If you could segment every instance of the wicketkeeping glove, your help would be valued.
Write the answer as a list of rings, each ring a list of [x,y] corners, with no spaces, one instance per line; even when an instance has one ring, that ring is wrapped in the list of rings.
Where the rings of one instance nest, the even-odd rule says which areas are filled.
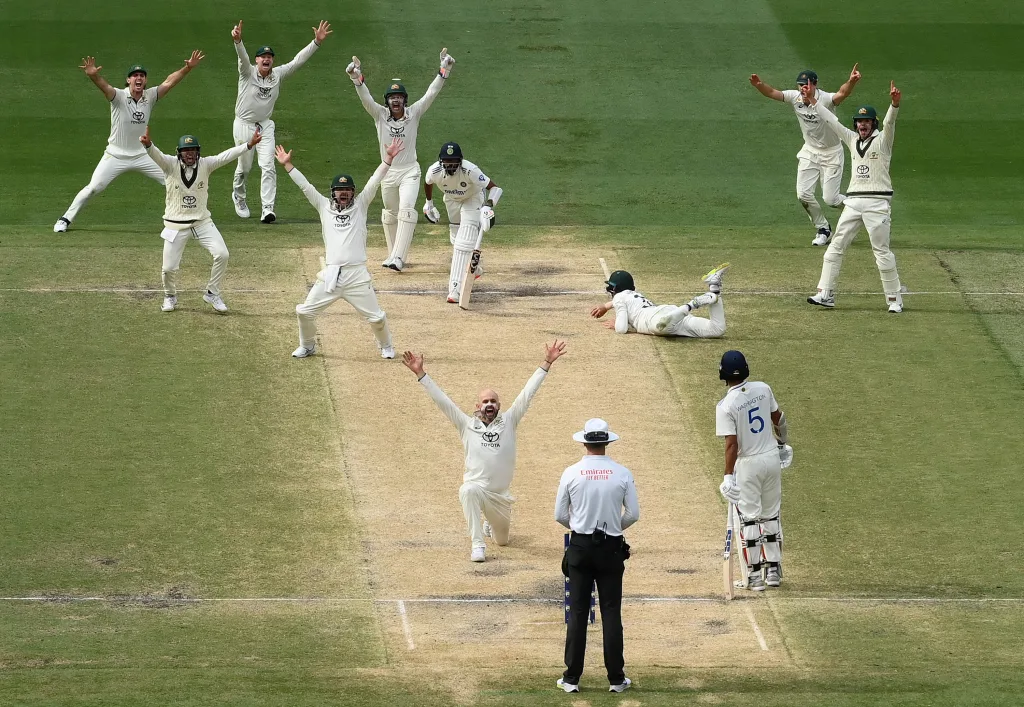
[[[361,65],[357,57],[353,56],[353,60],[346,68],[346,72],[355,85],[361,85],[363,82],[363,77],[361,73]]]
[[[423,209],[423,212],[428,221],[433,224],[439,223],[440,218],[440,213],[431,200],[425,202]]]
[[[493,208],[485,204],[480,210],[480,217],[481,231],[486,232],[495,224],[495,214]]]
[[[720,493],[731,503],[737,503],[740,498],[740,493],[733,474],[724,475],[722,484],[720,486]]]
[[[788,444],[778,446],[780,456],[781,468],[786,469],[792,464],[793,458],[793,448]]]
[[[441,76],[447,78],[455,62],[454,58],[447,54],[446,48],[443,48],[440,53],[440,65],[439,72]]]

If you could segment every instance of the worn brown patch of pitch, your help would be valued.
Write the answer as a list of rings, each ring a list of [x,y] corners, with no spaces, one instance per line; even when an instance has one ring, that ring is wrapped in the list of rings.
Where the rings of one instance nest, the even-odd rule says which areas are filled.
[[[508,407],[542,359],[544,341],[568,339],[569,354],[555,364],[519,429],[512,537],[509,547],[488,546],[488,562],[469,563],[470,544],[457,495],[463,472],[463,449],[454,429],[399,360],[380,360],[367,324],[342,302],[320,319],[321,344],[341,428],[345,469],[351,484],[375,597],[389,599],[512,597],[512,603],[405,603],[414,650],[408,650],[406,633],[392,603],[377,608],[394,655],[419,664],[492,664],[499,653],[510,664],[558,664],[564,635],[560,565],[564,530],[552,519],[554,498],[562,470],[579,459],[583,449],[570,438],[589,417],[604,417],[623,438],[611,447],[612,456],[634,470],[641,503],[642,520],[626,534],[634,550],[624,582],[628,660],[663,665],[732,665],[740,653],[770,662],[783,659],[780,651],[762,652],[738,603],[641,603],[639,597],[717,597],[721,589],[721,538],[724,521],[716,490],[697,466],[698,457],[688,441],[689,418],[659,358],[652,337],[616,335],[586,315],[590,307],[605,300],[599,258],[610,253],[548,248],[489,250],[485,256],[486,273],[471,312],[446,303],[444,294],[449,251],[414,251],[414,267],[402,274],[371,269],[399,351],[409,349],[426,354],[426,370],[462,409],[471,411],[479,388],[495,387]],[[317,252],[308,251],[306,267],[315,272]],[[384,254],[373,252],[370,263],[379,262]],[[589,291],[596,294],[544,294]],[[434,290],[439,294],[407,294]]]

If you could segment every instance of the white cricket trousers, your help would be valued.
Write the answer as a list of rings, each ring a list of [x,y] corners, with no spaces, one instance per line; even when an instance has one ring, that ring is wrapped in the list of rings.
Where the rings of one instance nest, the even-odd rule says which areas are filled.
[[[679,320],[661,332],[654,330],[648,333],[665,336],[677,336],[695,338],[714,338],[721,337],[726,332],[726,322],[724,308],[720,295],[716,302],[709,306],[709,318],[700,317],[689,314],[684,308],[670,305],[663,305],[663,307],[672,307],[670,313]]]
[[[211,276],[206,289],[216,295],[220,295],[220,283],[226,271],[229,255],[224,239],[212,220],[207,219],[196,224],[192,227],[179,230],[165,228],[160,235],[164,240],[162,272],[162,279],[166,296],[175,296],[177,292],[176,285],[177,275],[185,246],[191,238],[195,238],[213,257]]]
[[[815,188],[820,180],[822,197],[826,204],[833,207],[842,206],[845,197],[841,192],[841,182],[844,165],[844,154],[841,144],[834,153],[828,154],[810,150],[805,147],[797,154],[798,164],[796,187],[797,197],[815,228],[828,228],[829,224],[815,195]]]
[[[734,469],[736,480],[740,492],[740,499],[737,505],[740,517],[740,535],[747,562],[752,572],[759,572],[762,559],[775,564],[781,561],[781,526],[779,518],[781,506],[781,479],[782,473],[780,457],[777,448],[761,454],[738,457]]]
[[[848,196],[832,240],[823,257],[823,266],[818,288],[827,293],[834,293],[838,279],[844,254],[863,226],[867,231],[887,300],[902,300],[895,256],[890,250],[891,212],[891,202],[884,198]]]
[[[383,203],[382,220],[390,256],[386,262],[391,262],[396,258],[400,258],[403,264],[406,263],[418,217],[416,202],[420,187],[421,169],[419,163],[414,163],[401,170],[389,170],[381,184],[381,195]]]
[[[91,198],[106,189],[113,180],[125,172],[132,171],[138,172],[164,185],[165,181],[165,176],[162,170],[150,157],[148,153],[126,158],[113,157],[108,153],[104,152],[92,175],[89,184],[77,194],[63,217],[72,223],[79,212]]]
[[[486,547],[481,523],[485,518],[491,526],[493,539],[498,546],[508,545],[510,531],[511,509],[514,499],[507,490],[502,492],[493,492],[474,482],[464,482],[459,491],[459,498],[463,508],[473,548]]]
[[[481,240],[480,221],[480,210],[486,200],[482,190],[460,202],[445,195],[444,202],[449,217],[450,241],[453,246],[453,253],[450,272],[448,298],[457,300],[461,287],[461,280],[465,273],[474,250],[479,249]]]
[[[311,350],[315,343],[317,315],[339,299],[343,299],[365,318],[370,325],[379,348],[385,348],[392,345],[392,338],[387,324],[386,315],[380,308],[369,272],[364,264],[341,267],[333,291],[328,292],[324,278],[333,268],[329,267],[319,273],[317,281],[309,292],[305,302],[296,306],[298,322],[300,346]]]
[[[261,171],[261,192],[262,214],[274,210],[277,181],[275,161],[275,122],[269,119],[258,124],[262,131],[262,139],[253,150],[248,150],[239,157],[233,179],[233,199],[238,200],[246,200],[246,180],[252,168],[254,151]],[[247,144],[255,132],[257,124],[235,118],[233,125],[233,137],[236,145]]]

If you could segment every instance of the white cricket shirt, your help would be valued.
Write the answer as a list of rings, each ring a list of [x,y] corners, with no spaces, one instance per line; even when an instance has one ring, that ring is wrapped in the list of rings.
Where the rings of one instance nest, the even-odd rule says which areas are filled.
[[[159,87],[146,88],[137,103],[131,96],[130,91],[126,88],[115,88],[115,96],[110,100],[111,128],[107,146],[105,151],[113,157],[124,158],[136,157],[147,152],[139,140],[145,132],[154,106],[158,99]]]
[[[404,140],[404,149],[394,159],[393,166],[397,170],[411,165],[417,162],[416,144],[419,121],[436,98],[444,84],[445,79],[439,74],[431,83],[423,97],[411,105],[406,107],[404,117],[398,120],[393,119],[389,108],[376,103],[364,83],[355,87],[364,108],[374,120],[377,131],[382,162],[387,156],[386,149],[395,138]]]
[[[896,121],[899,109],[890,104],[882,124],[882,131],[876,130],[865,140],[861,140],[859,133],[841,124],[836,116],[826,111],[822,116],[823,120],[832,133],[847,146],[850,156],[850,179],[846,197],[862,197],[891,199],[893,192],[890,169]]]
[[[334,200],[324,196],[315,189],[298,169],[293,169],[288,173],[320,216],[327,266],[344,266],[362,264],[366,263],[367,216],[368,208],[374,197],[379,184],[390,168],[386,163],[382,163],[371,177],[364,188],[355,198],[349,207],[341,211],[337,210]]]
[[[736,435],[738,444],[738,457],[752,456],[770,451],[777,452],[778,444],[774,434],[770,414],[780,409],[768,384],[757,381],[746,381],[741,384],[730,388],[725,397],[716,405],[716,435],[722,437]]]
[[[235,43],[239,74],[235,113],[236,118],[252,123],[268,120],[271,116],[280,93],[281,83],[305,63],[319,47],[314,40],[305,47],[288,63],[273,67],[266,77],[261,76],[258,70],[250,61],[242,42]]]
[[[654,326],[659,317],[675,307],[671,305],[657,306],[638,292],[630,290],[624,290],[613,297],[612,302],[615,313],[615,329],[617,333],[628,333],[631,328],[640,333],[651,333],[655,331]]]
[[[164,155],[154,144],[148,150],[149,155],[165,174],[166,179],[165,186],[166,190],[165,209],[163,218],[166,228],[181,231],[211,217],[208,207],[209,185],[209,176],[214,170],[234,161],[249,149],[247,144],[241,144],[212,157],[200,157],[195,167],[187,169],[177,156]]]
[[[826,129],[814,105],[804,104],[802,95],[799,90],[786,90],[782,92],[784,100],[791,106],[798,119],[804,139],[805,146],[813,151],[824,153],[833,153],[840,147],[840,141],[831,131]],[[825,92],[818,89],[816,93],[817,105],[821,105],[828,110],[834,112],[834,93]]]
[[[627,468],[613,461],[607,455],[586,455],[577,463],[565,469],[561,477],[556,499],[554,516],[556,521],[577,533],[591,534],[599,528],[610,536],[621,536],[623,531],[638,520],[640,512],[634,478]]]
[[[479,197],[490,181],[480,168],[467,160],[463,160],[459,169],[452,176],[446,173],[439,160],[428,168],[425,182],[436,186],[444,193],[446,200],[465,201]]]
[[[498,493],[507,491],[513,479],[516,457],[516,430],[530,403],[548,373],[539,367],[507,411],[500,412],[491,424],[487,425],[475,415],[467,415],[458,408],[427,374],[419,380],[445,416],[457,427],[465,450],[465,466],[464,481],[478,484],[487,490]]]

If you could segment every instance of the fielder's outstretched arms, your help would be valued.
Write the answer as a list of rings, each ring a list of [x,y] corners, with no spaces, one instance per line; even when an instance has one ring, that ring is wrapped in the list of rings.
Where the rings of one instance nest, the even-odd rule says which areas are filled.
[[[275,204],[277,180],[274,156],[276,124],[271,118],[283,82],[300,68],[316,51],[332,31],[328,22],[322,20],[317,27],[313,27],[314,39],[288,63],[275,67],[275,52],[271,46],[263,45],[256,50],[255,64],[251,64],[242,40],[243,21],[239,20],[231,33],[238,60],[238,86],[233,127],[235,144],[243,144],[257,129],[265,136],[256,153],[261,173],[261,222],[267,224],[276,221]],[[250,213],[246,198],[246,180],[252,168],[253,155],[248,153],[238,160],[233,180],[232,197],[236,214],[242,218],[248,218]]]
[[[395,355],[385,313],[380,308],[366,264],[367,213],[378,186],[388,173],[391,163],[403,149],[402,141],[394,139],[386,149],[382,162],[357,196],[355,180],[348,174],[337,174],[331,182],[330,200],[320,194],[292,164],[292,153],[279,145],[276,149],[276,158],[319,214],[326,252],[324,269],[320,272],[304,303],[296,305],[299,333],[299,346],[291,355],[296,358],[304,358],[316,352],[316,316],[338,299],[343,299],[369,322],[382,358],[393,359]]]
[[[720,490],[727,502],[736,505],[740,522],[740,543],[749,572],[747,588],[762,592],[766,586],[776,587],[781,584],[782,534],[780,519],[781,499],[781,470],[791,464],[793,451],[788,445],[788,425],[770,387],[761,381],[748,381],[749,369],[743,353],[737,351],[727,351],[720,361],[719,376],[729,390],[716,407],[716,435],[725,438],[725,470]],[[766,576],[762,577],[762,566],[766,566]]]
[[[260,141],[262,136],[259,132],[254,133],[246,144],[236,146],[212,157],[200,157],[200,142],[194,135],[185,135],[179,138],[175,157],[169,156],[161,152],[150,140],[148,127],[139,140],[165,177],[166,197],[163,230],[160,235],[164,240],[162,274],[165,296],[162,306],[164,312],[174,311],[177,304],[176,278],[185,246],[192,236],[213,256],[212,272],[204,299],[220,314],[228,311],[220,293],[220,283],[226,270],[229,254],[222,236],[212,220],[208,206],[210,173],[236,159],[245,152],[251,151]]]
[[[796,188],[797,198],[817,231],[811,245],[826,245],[832,235],[832,230],[815,195],[815,188],[820,180],[823,200],[828,206],[839,207],[843,203],[844,195],[840,193],[843,164],[843,153],[841,145],[829,131],[825,130],[816,112],[812,110],[805,94],[810,87],[821,104],[831,112],[850,95],[861,76],[856,63],[846,81],[836,93],[828,93],[817,88],[818,76],[813,70],[800,71],[796,80],[797,90],[780,91],[764,83],[757,74],[750,75],[750,82],[763,96],[789,104],[795,112],[803,134],[804,143],[797,155],[798,165]]]
[[[498,393],[489,389],[480,391],[473,416],[463,413],[424,371],[424,356],[406,350],[403,355],[403,362],[417,377],[433,400],[458,431],[465,450],[465,472],[459,494],[472,541],[471,562],[485,562],[485,535],[490,535],[499,546],[507,545],[509,539],[512,497],[509,491],[515,468],[517,427],[553,363],[566,352],[566,343],[557,341],[545,346],[544,361],[506,412],[502,413]]]
[[[844,127],[830,111],[820,109],[813,97],[809,98],[813,108],[817,109],[827,129],[847,146],[851,161],[850,179],[847,196],[834,238],[823,256],[823,265],[817,293],[808,298],[809,303],[829,308],[835,307],[835,291],[845,250],[852,242],[862,226],[867,230],[890,313],[902,313],[903,302],[895,255],[890,251],[891,203],[893,192],[890,169],[896,121],[902,93],[890,82],[890,104],[880,131],[875,108],[867,105],[857,108],[852,118],[856,132]]]
[[[480,251],[483,235],[495,222],[494,208],[502,196],[503,190],[474,164],[463,158],[461,147],[456,142],[448,142],[441,146],[438,160],[428,168],[424,186],[426,201],[423,208],[426,218],[432,223],[437,223],[441,217],[433,202],[434,185],[442,191],[450,226],[450,241],[453,247],[447,302],[457,305],[461,288],[461,279],[466,272],[471,258],[476,258],[477,264],[473,275],[478,278],[482,275],[483,269]]]
[[[415,204],[422,172],[418,161],[416,145],[419,122],[439,93],[455,62],[444,47],[440,53],[440,65],[438,73],[421,99],[408,106],[408,92],[399,79],[392,79],[383,95],[386,106],[376,103],[365,84],[358,57],[354,56],[346,71],[353,83],[363,106],[375,122],[382,159],[387,145],[396,137],[404,141],[405,149],[398,157],[381,186],[381,194],[384,208],[381,215],[389,256],[381,265],[401,273],[408,260],[408,255],[417,219]]]
[[[611,310],[615,309],[615,319],[604,323],[605,327],[622,334],[632,332],[662,336],[676,336],[698,338],[714,338],[722,336],[726,329],[724,306],[721,299],[722,276],[730,267],[730,263],[723,263],[706,274],[702,279],[707,285],[709,291],[680,306],[668,305],[657,306],[637,291],[631,274],[621,270],[613,272],[605,283],[607,293],[613,296],[611,301],[594,307],[589,311],[592,317],[599,319]],[[692,316],[690,312],[709,304],[709,319]]]
[[[136,171],[164,185],[164,174],[146,154],[139,141],[147,128],[153,108],[158,100],[163,97],[193,69],[197,67],[205,54],[195,49],[182,68],[174,72],[155,88],[147,88],[148,74],[144,66],[136,63],[126,71],[126,88],[114,88],[100,74],[101,66],[96,66],[94,57],[85,57],[80,67],[110,102],[111,126],[108,144],[100,161],[94,171],[88,185],[77,194],[68,210],[58,219],[53,228],[54,232],[65,232],[89,199],[102,191],[117,177],[125,172]]]

